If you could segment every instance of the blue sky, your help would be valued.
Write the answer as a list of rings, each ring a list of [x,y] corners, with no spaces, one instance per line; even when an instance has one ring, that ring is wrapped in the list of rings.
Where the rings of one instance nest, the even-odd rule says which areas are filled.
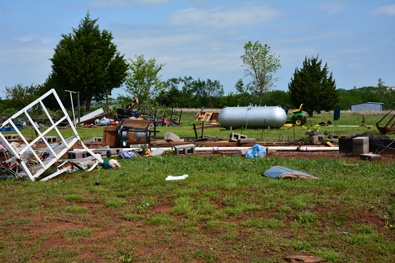
[[[161,73],[163,81],[175,77],[191,76],[195,79],[204,79],[219,80],[224,87],[225,92],[236,92],[234,85],[240,77],[246,82],[241,57],[244,44],[250,41],[271,45],[271,51],[280,57],[281,67],[274,76],[280,78],[271,89],[286,90],[296,68],[301,67],[305,57],[318,56],[327,64],[335,79],[338,88],[350,89],[354,87],[376,86],[380,77],[389,86],[395,86],[395,1],[391,0],[314,1],[310,0],[296,1],[258,1],[222,0],[209,1],[147,0],[95,0],[85,1],[69,0],[65,1],[53,0],[0,0],[0,97],[5,98],[5,87],[11,87],[21,82],[24,86],[42,84],[51,72],[50,59],[57,44],[61,39],[61,34],[72,33],[72,28],[76,28],[89,10],[92,19],[98,18],[99,28],[111,31],[119,51],[128,58],[143,54],[146,59],[155,57],[159,63],[166,63]],[[120,88],[113,90],[112,97],[128,94]]]

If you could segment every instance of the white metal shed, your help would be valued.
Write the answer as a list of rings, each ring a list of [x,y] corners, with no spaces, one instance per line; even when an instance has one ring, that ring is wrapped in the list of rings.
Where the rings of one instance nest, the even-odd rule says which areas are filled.
[[[351,111],[355,112],[370,111],[382,111],[383,107],[383,103],[375,102],[364,102],[366,103],[353,104],[349,107],[351,107]]]

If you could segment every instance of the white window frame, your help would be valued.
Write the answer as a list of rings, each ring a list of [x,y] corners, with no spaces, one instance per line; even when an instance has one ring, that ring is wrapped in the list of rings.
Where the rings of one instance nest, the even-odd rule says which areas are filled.
[[[6,161],[9,162],[16,160],[29,178],[34,181],[58,160],[59,160],[78,140],[85,150],[86,150],[95,158],[97,163],[103,163],[103,161],[100,154],[97,155],[83,144],[71,120],[58,95],[54,89],[51,90],[15,114],[3,123],[0,128],[10,125],[18,134],[26,146],[19,151],[19,152],[15,150],[5,138],[0,131],[0,142],[6,147],[13,157]],[[25,114],[35,130],[38,136],[29,143],[16,126],[13,121],[23,114]],[[44,132],[41,132],[31,117],[28,111],[38,104],[42,106],[43,110],[46,114],[50,122],[51,126],[47,128]],[[52,118],[43,102],[44,99],[51,95],[53,95],[60,107],[64,115],[61,119],[55,122]],[[33,145],[40,141],[44,142],[48,148],[48,151],[51,156],[51,161],[44,164],[38,157],[33,148]],[[58,152],[43,137],[53,130],[56,131],[61,142],[56,145],[64,144],[65,148]],[[38,162],[41,168],[34,172],[30,171],[28,166],[22,159],[22,155],[30,151]],[[76,135],[65,140],[59,130],[58,125],[66,120],[75,134]],[[43,180],[47,180],[57,175],[55,172],[54,174],[44,178]]]

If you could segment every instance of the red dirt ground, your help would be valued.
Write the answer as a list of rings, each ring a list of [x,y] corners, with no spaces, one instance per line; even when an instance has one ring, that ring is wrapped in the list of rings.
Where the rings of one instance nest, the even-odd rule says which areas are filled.
[[[325,159],[330,159],[343,160],[346,162],[367,162],[355,156],[350,157],[343,153],[333,152],[308,152],[286,151],[279,151],[268,154],[267,157],[271,157],[292,159],[295,158],[312,160]],[[123,226],[136,227],[141,228],[139,223],[127,221],[121,218],[115,216],[113,224],[110,229],[100,229],[92,228],[95,232],[95,236],[87,238],[84,244],[88,247],[100,247],[111,250],[116,251],[116,247],[100,244],[100,239],[105,238],[116,238],[118,229]],[[82,225],[76,225],[69,222],[53,222],[49,223],[44,226],[35,226],[24,229],[25,234],[29,235],[33,240],[41,232],[54,233],[55,230],[62,230],[81,229],[87,226]],[[377,231],[381,232],[385,222],[377,216],[368,215],[365,211],[351,211],[346,221],[354,221],[357,217],[359,222],[364,222],[375,227]],[[49,249],[53,246],[64,246],[72,248],[73,247],[65,243],[64,239],[57,235],[53,235],[46,240],[44,246],[44,251]],[[157,205],[151,209],[155,212],[170,212],[172,207],[166,200],[158,200]],[[151,253],[156,254],[155,249],[164,249],[164,245],[159,243],[151,247],[142,248],[135,252],[137,256]],[[103,258],[97,258],[92,251],[86,250],[79,255],[79,259],[83,261],[91,261],[96,259],[103,262]],[[182,234],[180,233],[174,241],[174,246],[179,248],[183,246],[183,239],[188,238],[188,234]],[[237,151],[229,151],[227,152],[215,152],[203,153],[199,152],[198,155],[204,156],[211,155],[233,155]],[[384,162],[386,163],[394,161],[395,155],[382,155],[378,162]],[[323,208],[318,205],[311,211],[319,212],[331,210],[335,212],[336,208]],[[147,226],[142,226],[149,235],[154,234],[156,228]],[[94,215],[96,212],[91,209],[94,204],[86,203],[81,205],[87,207],[90,214]],[[246,239],[245,234],[241,233],[236,237],[236,241],[241,241]],[[137,239],[143,239],[145,238],[129,234],[128,238]],[[233,260],[221,254],[220,261]],[[83,148],[78,143],[69,150]],[[89,146],[89,148],[99,148],[103,145],[98,144]],[[104,214],[111,213],[110,209],[103,207]],[[205,230],[201,228],[204,231],[208,231],[208,234],[215,235],[215,230]],[[295,218],[286,218],[287,226]],[[43,255],[37,255],[37,263]],[[46,145],[37,144],[37,149]],[[204,251],[210,251],[208,247]],[[264,214],[261,216],[270,216]],[[217,205],[222,206],[219,202]]]

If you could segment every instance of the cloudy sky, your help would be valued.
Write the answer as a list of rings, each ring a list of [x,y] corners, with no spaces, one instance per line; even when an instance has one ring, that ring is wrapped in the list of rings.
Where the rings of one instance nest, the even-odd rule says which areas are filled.
[[[342,1],[284,0],[262,1],[218,0],[83,0],[0,0],[0,97],[5,98],[5,87],[11,87],[21,82],[24,86],[43,83],[51,71],[51,63],[49,59],[53,54],[53,50],[61,39],[61,34],[72,33],[72,28],[76,28],[89,10],[92,19],[98,18],[99,28],[111,31],[119,51],[128,58],[143,54],[146,59],[155,57],[159,63],[166,63],[162,73],[162,80],[177,77],[191,76],[195,79],[204,79],[219,80],[227,93],[235,90],[234,86],[238,79],[245,77],[241,57],[244,44],[250,41],[271,45],[271,51],[280,57],[281,67],[274,76],[279,78],[273,89],[286,91],[296,67],[301,67],[305,57],[318,56],[327,63],[336,81],[338,88],[350,89],[354,87],[376,86],[380,77],[389,86],[395,86],[395,0],[356,0]],[[126,92],[121,88],[113,90],[113,97]]]

